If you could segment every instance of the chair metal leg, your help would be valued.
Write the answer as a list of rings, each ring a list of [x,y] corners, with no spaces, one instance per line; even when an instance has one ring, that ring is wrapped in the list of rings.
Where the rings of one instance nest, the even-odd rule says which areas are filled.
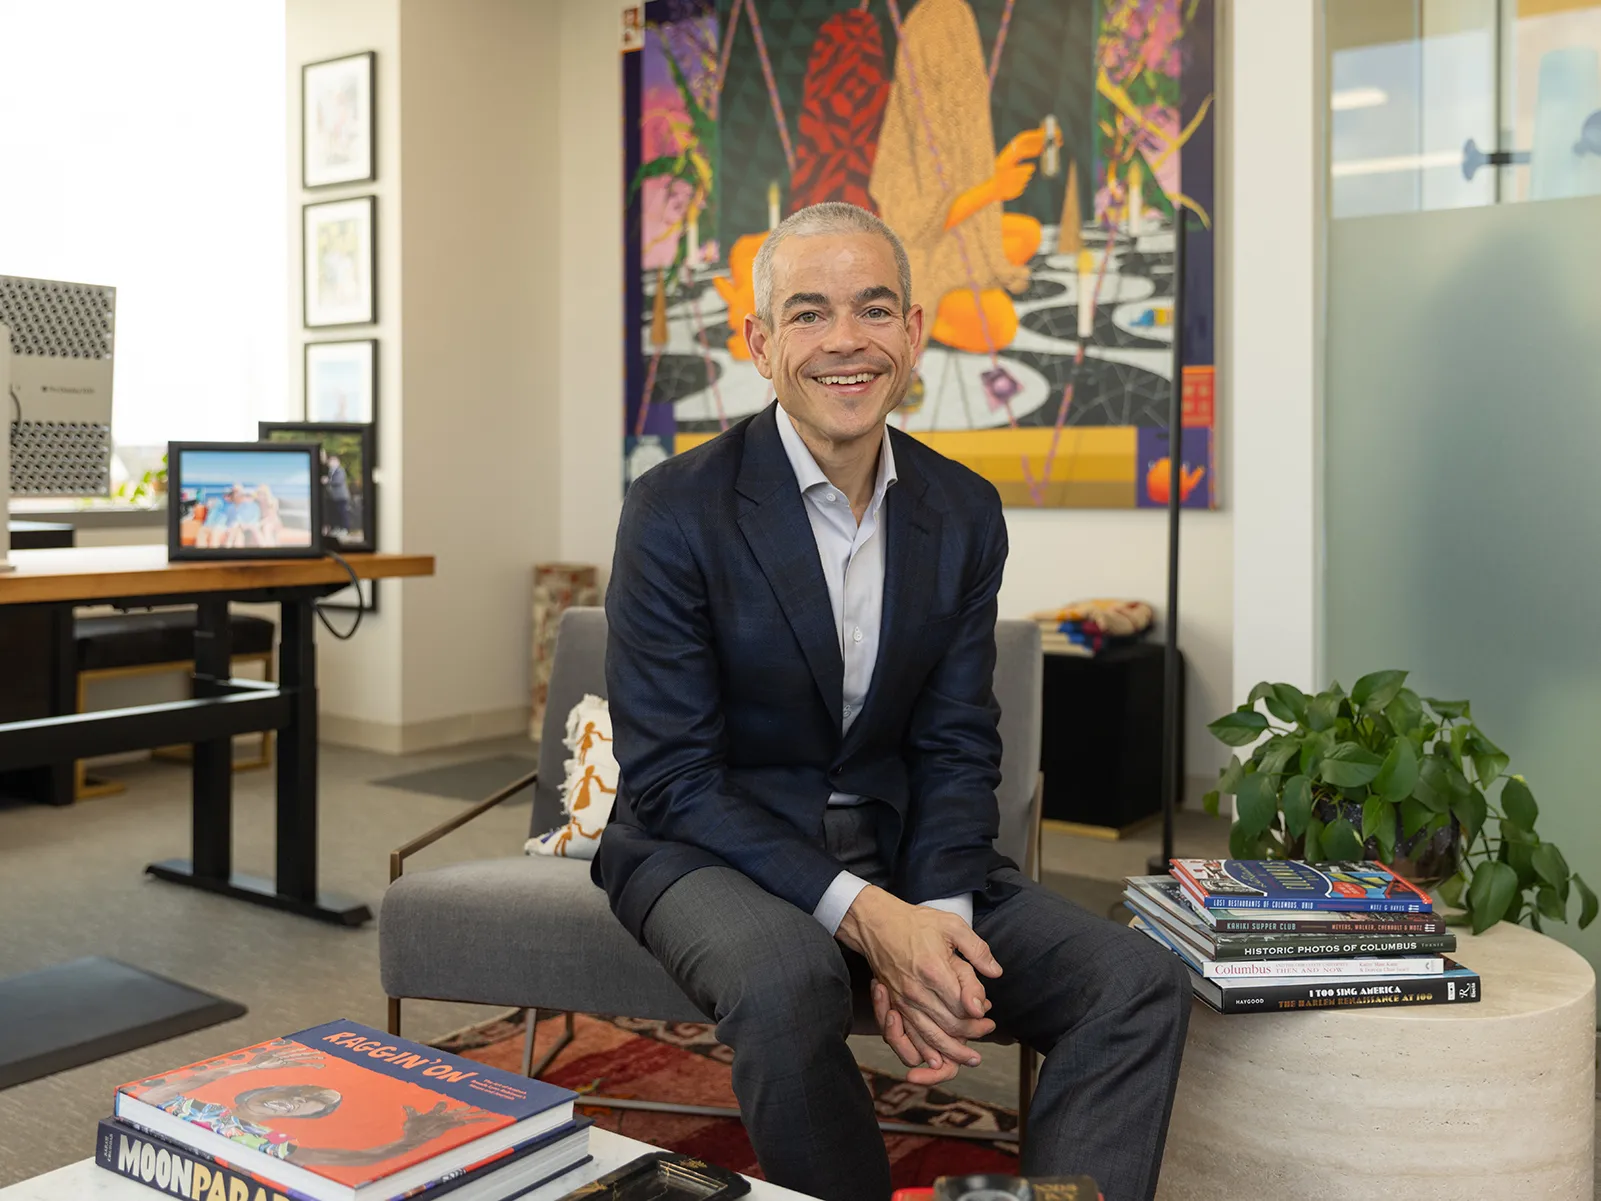
[[[1019,1080],[1017,1140],[1021,1150],[1027,1137],[1028,1117],[1037,1074],[1038,1056],[1032,1047],[1019,1043]]]
[[[395,997],[388,997],[388,1033],[397,1036],[401,1035],[401,998]]]
[[[523,1061],[523,1075],[538,1079],[554,1059],[574,1040],[574,1015],[570,1012],[564,1013],[564,1030],[550,1050],[545,1053],[536,1065],[532,1062],[538,1016],[538,1010],[530,1007],[527,1011],[525,1045]]]

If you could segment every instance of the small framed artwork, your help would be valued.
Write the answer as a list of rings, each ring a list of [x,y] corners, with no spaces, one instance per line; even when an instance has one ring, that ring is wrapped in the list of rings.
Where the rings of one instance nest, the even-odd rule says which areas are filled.
[[[316,443],[320,449],[318,479],[321,495],[322,535],[324,543],[342,551],[369,552],[377,550],[377,514],[373,472],[375,456],[375,442],[372,425],[324,423],[261,423],[258,436],[263,443]]]
[[[348,586],[318,602],[321,608],[350,611],[363,610],[369,615],[377,612],[379,603],[379,590],[378,581],[363,578],[359,583],[359,591]]]
[[[168,555],[171,560],[220,559],[301,558],[322,556],[322,489],[316,485],[321,446],[305,440],[279,444],[171,442],[168,451]]]
[[[307,329],[376,323],[375,196],[352,198],[304,205],[304,233],[303,320]]]
[[[340,184],[371,181],[376,178],[374,95],[375,54],[366,52],[302,66],[302,118],[303,188],[310,189]]]
[[[374,423],[377,412],[377,341],[373,339],[308,343],[304,347],[304,363],[305,419],[310,422],[328,423]]]

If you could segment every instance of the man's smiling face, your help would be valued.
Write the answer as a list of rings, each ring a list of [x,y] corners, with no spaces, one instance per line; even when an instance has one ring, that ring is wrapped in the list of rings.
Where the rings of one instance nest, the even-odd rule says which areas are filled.
[[[904,397],[910,383],[915,350],[921,335],[923,312],[899,295],[897,265],[891,245],[875,234],[854,232],[789,236],[773,252],[770,324],[748,315],[745,330],[757,369],[773,383],[778,400],[809,441],[841,446],[878,433],[878,427]]]

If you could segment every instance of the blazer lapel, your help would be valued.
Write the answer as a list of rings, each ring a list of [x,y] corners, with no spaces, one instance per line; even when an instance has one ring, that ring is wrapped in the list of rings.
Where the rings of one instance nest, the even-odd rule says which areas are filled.
[[[744,452],[736,489],[749,503],[737,520],[752,552],[774,592],[801,647],[826,706],[838,718],[843,696],[843,665],[837,634],[833,627],[832,609],[814,535],[797,482],[776,430],[776,401],[747,426]]]
[[[896,451],[897,480],[886,496],[880,535],[885,537],[885,577],[879,644],[872,679],[861,717],[853,724],[842,748],[842,755],[852,749],[876,715],[883,693],[893,685],[897,664],[902,661],[904,652],[921,634],[938,571],[937,549],[942,515],[925,501],[927,482],[911,464],[911,455]]]

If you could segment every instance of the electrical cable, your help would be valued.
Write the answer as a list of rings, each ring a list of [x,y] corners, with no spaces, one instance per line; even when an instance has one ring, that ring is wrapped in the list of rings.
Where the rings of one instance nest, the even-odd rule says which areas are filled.
[[[324,554],[338,563],[349,577],[351,588],[355,593],[357,602],[356,617],[348,630],[343,632],[337,629],[327,616],[323,606],[314,603],[313,609],[319,620],[332,636],[341,641],[350,640],[360,627],[366,608],[361,592],[359,577],[347,561],[336,551],[324,548]]]

